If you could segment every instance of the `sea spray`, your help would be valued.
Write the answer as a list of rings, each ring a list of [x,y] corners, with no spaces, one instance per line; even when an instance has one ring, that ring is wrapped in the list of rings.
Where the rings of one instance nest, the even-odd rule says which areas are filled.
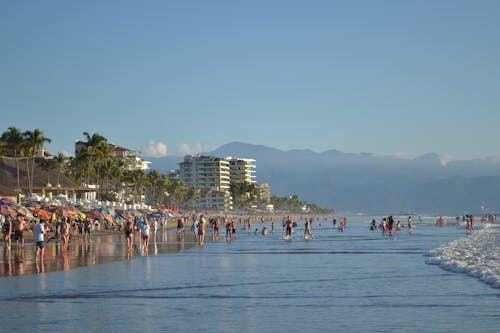
[[[449,243],[431,251],[428,258],[427,263],[437,265],[446,270],[460,273],[464,273],[477,278],[495,288],[500,288],[500,226],[492,224],[486,224],[483,229],[470,236],[455,240]]]

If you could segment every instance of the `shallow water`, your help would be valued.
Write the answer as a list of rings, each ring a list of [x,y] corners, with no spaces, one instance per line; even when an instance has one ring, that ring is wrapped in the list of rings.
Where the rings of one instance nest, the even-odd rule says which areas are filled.
[[[431,250],[465,235],[462,226],[449,224],[441,228],[434,226],[433,220],[417,222],[414,234],[409,235],[406,230],[393,237],[382,236],[380,232],[367,230],[370,218],[355,217],[342,234],[331,227],[331,221],[313,224],[314,241],[303,241],[301,223],[295,231],[293,241],[285,241],[280,227],[275,234],[265,237],[238,230],[237,240],[227,242],[223,240],[175,253],[144,256],[136,255],[130,260],[41,274],[0,278],[0,313],[11,313],[7,318],[2,318],[2,329],[17,329],[23,331],[103,331],[107,329],[124,331],[213,332],[309,332],[320,331],[361,332],[497,332],[500,324],[500,299],[498,290],[470,276],[446,271],[435,265],[425,264]]]

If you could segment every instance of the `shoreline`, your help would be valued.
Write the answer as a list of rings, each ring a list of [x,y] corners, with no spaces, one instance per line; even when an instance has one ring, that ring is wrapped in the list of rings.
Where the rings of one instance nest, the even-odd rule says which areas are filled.
[[[134,233],[133,249],[129,252],[125,239],[124,232],[118,229],[92,230],[90,244],[85,242],[83,238],[72,230],[68,249],[63,249],[60,242],[55,240],[55,232],[51,231],[46,237],[43,260],[36,262],[35,257],[35,248],[33,240],[33,231],[29,230],[24,232],[24,246],[16,244],[16,240],[12,240],[10,248],[6,246],[6,242],[0,238],[0,278],[43,273],[57,271],[66,271],[86,266],[129,260],[137,256],[143,256],[176,253],[198,246],[190,229],[192,222],[187,220],[184,229],[184,233],[179,235],[177,231],[177,218],[168,218],[164,227],[157,231],[157,241],[150,240],[150,245],[145,252],[137,232]],[[283,214],[259,215],[230,215],[234,220],[239,231],[245,224],[245,220],[251,218],[252,226],[265,225],[274,221],[279,228],[283,219],[288,215],[300,224],[306,216],[313,217],[313,215],[301,214]],[[314,215],[316,217],[329,220],[333,216]],[[208,231],[206,241],[212,242],[211,231]],[[222,236],[225,227],[221,226],[220,232]]]
[[[63,248],[61,242],[51,238],[45,243],[43,259],[35,261],[35,248],[32,235],[25,238],[25,244],[17,246],[14,240],[9,248],[2,239],[0,243],[0,278],[14,277],[59,271],[68,271],[83,267],[135,259],[135,257],[173,253],[178,253],[196,246],[191,232],[186,230],[183,235],[177,233],[177,229],[169,227],[158,231],[155,239],[151,239],[148,249],[144,249],[138,233],[134,234],[133,248],[129,251],[123,232],[118,230],[100,231],[92,231],[91,242],[86,242],[83,238],[72,236],[67,248]]]

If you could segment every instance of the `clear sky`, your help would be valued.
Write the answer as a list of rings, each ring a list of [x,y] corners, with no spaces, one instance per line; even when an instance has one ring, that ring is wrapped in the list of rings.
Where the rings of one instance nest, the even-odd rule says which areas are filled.
[[[272,1],[202,0],[162,1],[67,1],[6,1],[0,1],[0,132],[12,126],[25,130],[41,129],[53,142],[46,147],[55,152],[65,151],[72,154],[74,140],[83,139],[83,131],[100,133],[116,144],[154,154],[174,155],[212,149],[233,141],[264,145],[284,150],[308,148],[318,152],[334,149],[352,153],[401,154],[412,156],[433,152],[465,159],[500,155],[500,1],[420,0]]]

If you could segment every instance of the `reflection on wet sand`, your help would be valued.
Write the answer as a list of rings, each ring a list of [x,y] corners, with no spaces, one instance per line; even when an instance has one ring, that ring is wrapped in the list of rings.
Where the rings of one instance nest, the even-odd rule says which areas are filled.
[[[149,247],[145,249],[138,235],[134,236],[132,249],[128,249],[124,234],[119,233],[95,236],[90,243],[76,237],[72,238],[68,245],[63,247],[61,243],[53,241],[46,242],[42,257],[35,261],[35,245],[27,242],[24,246],[14,246],[8,247],[4,244],[0,245],[0,277],[5,277],[41,273],[61,270],[66,271],[80,267],[132,259],[136,256],[159,255],[180,252],[195,246],[195,242],[192,233],[178,234],[175,230],[169,231],[157,231],[156,237],[151,240]]]

